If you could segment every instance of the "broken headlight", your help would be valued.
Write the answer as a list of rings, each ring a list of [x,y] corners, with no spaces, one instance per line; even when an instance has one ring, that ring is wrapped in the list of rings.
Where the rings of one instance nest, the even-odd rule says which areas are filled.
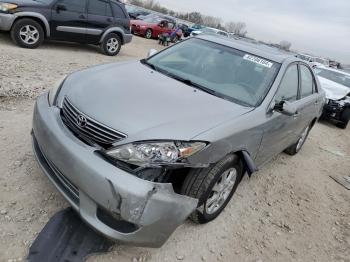
[[[121,161],[138,166],[145,166],[153,164],[168,164],[175,163],[196,153],[204,148],[207,144],[203,142],[183,142],[161,141],[159,142],[142,142],[132,143],[116,147],[106,152],[107,155]]]

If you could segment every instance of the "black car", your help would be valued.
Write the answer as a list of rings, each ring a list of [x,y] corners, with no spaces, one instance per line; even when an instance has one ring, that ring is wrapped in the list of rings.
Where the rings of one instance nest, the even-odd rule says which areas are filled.
[[[21,47],[28,48],[36,48],[41,45],[44,39],[48,39],[89,44],[100,45],[104,54],[112,56],[118,54],[122,45],[131,42],[132,38],[129,25],[129,17],[124,5],[116,0],[8,0],[8,2],[3,2],[0,0],[0,30],[11,32],[11,36],[14,42]]]
[[[144,9],[139,8],[134,6],[127,5],[125,6],[127,11],[130,18],[131,19],[136,19],[140,16],[146,16],[150,14],[151,14],[151,12]]]

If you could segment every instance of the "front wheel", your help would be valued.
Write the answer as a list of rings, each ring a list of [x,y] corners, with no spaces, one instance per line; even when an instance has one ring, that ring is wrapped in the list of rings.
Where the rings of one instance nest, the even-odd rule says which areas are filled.
[[[39,47],[42,43],[44,39],[44,31],[41,25],[37,22],[31,19],[25,18],[17,21],[16,21],[11,30],[11,37],[15,44],[16,43],[20,47],[33,49]]]
[[[222,160],[216,164],[204,169],[194,169],[190,171],[185,180],[182,187],[182,193],[191,197],[199,199],[198,207],[190,216],[190,218],[193,222],[201,224],[207,223],[215,219],[224,209],[232,197],[237,188],[242,178],[243,172],[243,168],[238,156],[233,154],[227,156]]]
[[[104,38],[104,39],[101,45],[102,52],[107,55],[110,56],[114,56],[118,54],[121,48],[122,43],[121,39],[117,34],[111,33]]]
[[[301,135],[299,137],[297,142],[286,149],[285,150],[284,152],[290,155],[295,155],[300,151],[306,140],[310,131],[311,127],[309,124],[303,131]]]
[[[350,118],[350,108],[346,108],[342,113],[340,119],[341,122],[337,123],[336,126],[343,129],[347,129],[346,128],[349,122]]]

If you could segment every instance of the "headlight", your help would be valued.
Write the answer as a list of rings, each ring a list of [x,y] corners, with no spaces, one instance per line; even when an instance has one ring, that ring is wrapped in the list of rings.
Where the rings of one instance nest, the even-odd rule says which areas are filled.
[[[8,12],[10,10],[16,9],[17,7],[17,5],[9,3],[0,3],[0,11],[4,12]]]
[[[171,142],[173,141],[165,142],[141,142],[128,144],[117,147],[107,151],[107,155],[116,159],[122,161],[135,165],[140,166],[144,166],[148,164],[171,164],[188,157],[194,154],[203,149],[207,144],[203,142]]]
[[[53,88],[51,89],[50,90],[48,95],[49,105],[52,106],[55,104],[55,101],[58,94],[60,90],[63,85],[66,78],[65,76],[64,78],[62,78],[58,81],[57,82]]]

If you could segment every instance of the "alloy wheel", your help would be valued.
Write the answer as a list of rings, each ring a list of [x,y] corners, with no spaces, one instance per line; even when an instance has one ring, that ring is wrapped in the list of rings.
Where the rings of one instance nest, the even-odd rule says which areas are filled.
[[[298,151],[300,150],[305,141],[309,130],[309,125],[303,132],[301,135],[300,139],[299,137],[298,143],[296,149]]]
[[[231,168],[223,172],[223,173],[212,189],[212,190],[205,204],[205,210],[207,214],[212,214],[216,212],[221,208],[228,198],[234,187],[237,177],[237,172],[236,168]]]
[[[26,25],[20,28],[19,34],[22,41],[27,44],[32,45],[38,42],[39,38],[39,32],[35,26],[31,25]]]
[[[111,39],[108,39],[106,46],[107,44],[107,50],[111,53],[113,53],[117,51],[119,46],[119,44],[118,39],[114,38],[109,38]]]

